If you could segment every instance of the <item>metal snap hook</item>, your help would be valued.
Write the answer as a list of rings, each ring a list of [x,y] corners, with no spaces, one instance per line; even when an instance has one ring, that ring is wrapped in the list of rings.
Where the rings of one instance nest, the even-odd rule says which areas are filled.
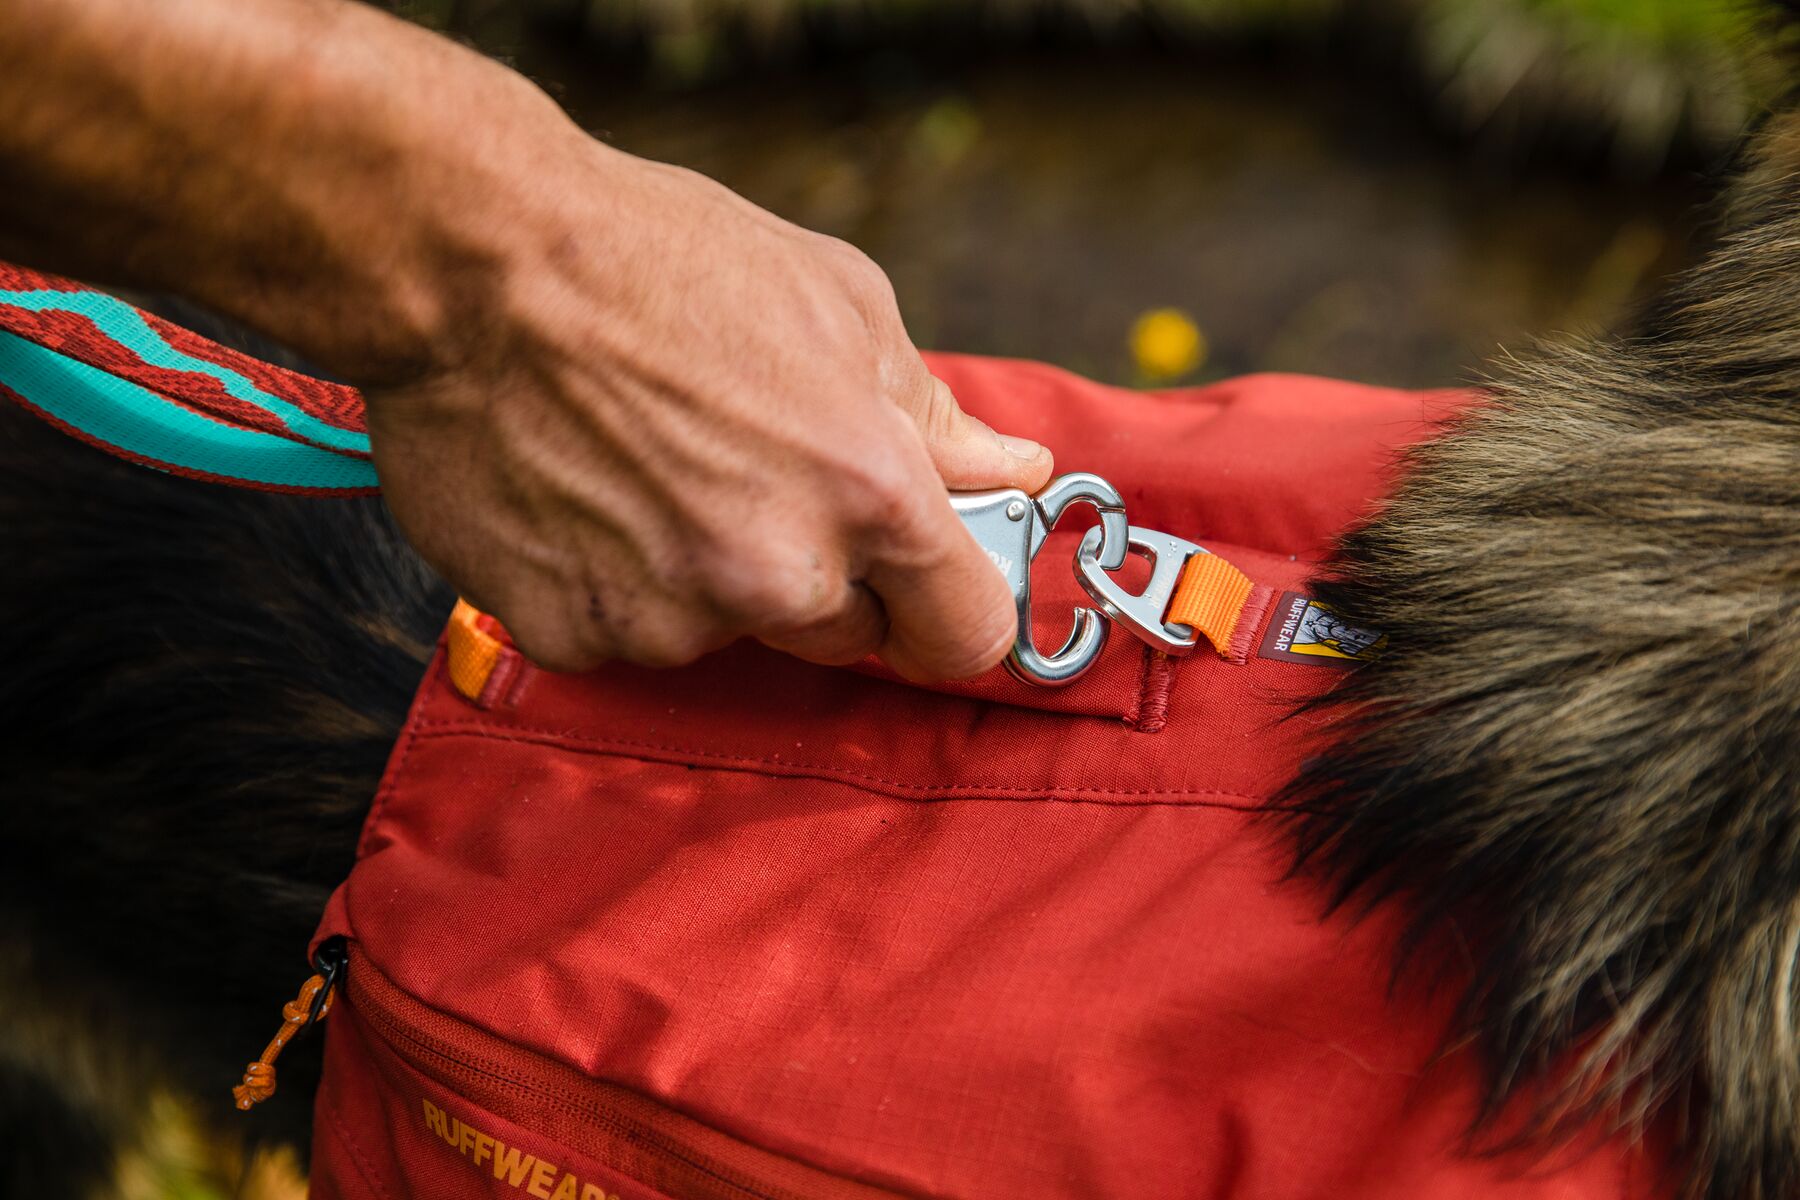
[[[1034,497],[1016,488],[950,495],[951,505],[1006,580],[1014,598],[1019,633],[1005,663],[1007,670],[1024,682],[1046,687],[1068,686],[1088,670],[1103,649],[1109,632],[1106,622],[1092,608],[1076,607],[1070,635],[1056,652],[1044,656],[1034,642],[1030,590],[1030,565],[1042,548],[1050,529],[1071,504],[1085,500],[1100,512],[1101,524],[1090,532],[1096,535],[1095,553],[1124,562],[1127,527],[1122,500],[1108,482],[1086,472],[1059,476]]]

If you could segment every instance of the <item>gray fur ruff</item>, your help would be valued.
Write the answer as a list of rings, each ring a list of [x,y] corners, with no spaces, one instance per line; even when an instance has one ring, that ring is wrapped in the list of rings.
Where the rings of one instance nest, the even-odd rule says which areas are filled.
[[[1330,875],[1338,906],[1405,902],[1414,915],[1402,967],[1417,967],[1464,943],[1477,946],[1453,1040],[1474,1040],[1489,1058],[1491,1089],[1478,1127],[1494,1144],[1565,1134],[1601,1113],[1627,1128],[1664,1120],[1676,1129],[1690,1195],[1761,1200],[1800,1195],[1800,386],[1800,118],[1767,130],[1716,250],[1661,301],[1633,339],[1555,346],[1496,367],[1486,405],[1410,456],[1408,480],[1372,522],[1347,537],[1319,594],[1354,622],[1395,632],[1390,652],[1354,673],[1319,706],[1341,715],[1348,733],[1308,765],[1284,797],[1302,869]]]

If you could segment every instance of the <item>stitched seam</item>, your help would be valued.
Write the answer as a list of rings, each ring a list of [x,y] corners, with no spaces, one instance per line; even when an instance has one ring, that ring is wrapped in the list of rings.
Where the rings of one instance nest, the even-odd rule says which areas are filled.
[[[1141,647],[1137,689],[1127,713],[1122,714],[1122,721],[1129,729],[1138,730],[1148,685],[1148,678],[1152,660],[1150,648],[1146,645]]]
[[[549,744],[576,752],[632,758],[632,751],[649,751],[707,760],[705,765],[780,775],[814,772],[910,793],[988,793],[994,799],[1014,799],[1050,796],[1065,799],[1120,797],[1171,798],[1152,802],[1183,803],[1174,797],[1212,796],[1241,801],[1241,806],[1193,801],[1198,806],[1233,808],[1262,805],[1263,801],[1234,790],[1208,788],[1157,788],[1135,789],[1053,786],[1030,788],[996,783],[922,784],[865,773],[834,765],[728,754],[680,745],[623,739],[592,739],[557,730],[529,727],[494,728],[462,722],[421,719],[412,737],[420,740],[465,736],[528,744]]]
[[[1269,586],[1260,584],[1254,587],[1240,616],[1239,622],[1229,641],[1229,652],[1223,657],[1234,665],[1245,666],[1258,644],[1257,639],[1268,617],[1274,610],[1277,590]]]
[[[1135,713],[1129,725],[1135,732],[1153,734],[1161,732],[1166,726],[1172,702],[1174,675],[1179,661],[1146,645],[1143,670],[1140,677],[1140,691]]]
[[[390,767],[385,773],[371,804],[370,810],[358,839],[355,858],[360,861],[368,852],[368,842],[384,811],[389,797],[394,789],[395,782],[401,775],[411,751],[418,738],[417,729],[409,729],[404,736]]]
[[[395,781],[401,777],[407,760],[418,736],[418,727],[426,721],[419,715],[434,684],[433,675],[443,669],[442,639],[427,665],[426,674],[414,698],[401,738],[372,798],[370,810],[359,833],[355,853],[358,862],[366,855],[369,841],[380,820]]]
[[[357,1143],[345,1126],[328,1093],[322,1106],[340,1142],[344,1145],[359,1176],[374,1192],[386,1200],[390,1200],[391,1194],[376,1176]]]

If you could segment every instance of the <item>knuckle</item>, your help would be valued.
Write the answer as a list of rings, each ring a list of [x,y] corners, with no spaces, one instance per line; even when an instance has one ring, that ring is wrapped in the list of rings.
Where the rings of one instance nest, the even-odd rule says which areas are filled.
[[[814,233],[815,242],[825,253],[834,257],[846,272],[853,273],[860,270],[878,270],[872,260],[862,251],[852,243],[842,238],[822,233]]]
[[[792,552],[764,553],[733,571],[722,581],[718,594],[721,607],[747,627],[761,631],[801,630],[826,619],[838,600],[841,587],[837,587],[815,554],[808,562]]]
[[[842,665],[855,662],[876,651],[886,638],[886,625],[879,608],[859,585],[845,584],[838,587],[830,598],[812,606],[785,614],[774,625],[757,631],[756,636],[765,643],[811,661],[831,665]]]
[[[517,648],[526,659],[547,671],[565,674],[579,673],[599,667],[611,656],[599,637],[572,637],[560,628],[544,630],[531,625],[519,629],[509,625],[507,630]]]
[[[866,593],[850,581],[850,573],[836,555],[806,548],[808,541],[793,540],[769,547],[748,564],[732,571],[713,601],[732,630],[819,661],[850,662],[862,657],[879,644],[882,629]]]
[[[679,667],[695,661],[712,647],[698,623],[686,627],[671,622],[638,631],[629,643],[626,657],[637,664],[658,668]]]
[[[865,300],[884,309],[897,309],[897,297],[891,280],[884,270],[871,259],[859,251],[855,251],[849,267],[851,284]]]
[[[832,244],[828,251],[836,260],[842,282],[851,300],[872,324],[898,320],[898,302],[892,282],[884,270],[872,259],[855,247],[838,239],[828,239]]]
[[[524,658],[536,665],[554,673],[576,673],[597,667],[609,657],[610,646],[605,630],[581,619],[579,615],[558,602],[555,593],[520,587],[518,580],[503,580],[490,597],[488,588],[463,590],[466,599],[497,619]],[[480,598],[470,593],[479,590]]]
[[[847,588],[838,587],[823,595],[790,593],[768,609],[759,623],[761,636],[785,639],[816,639],[843,633],[850,629],[854,615]]]
[[[861,457],[848,467],[846,474],[852,510],[860,515],[863,524],[877,528],[908,530],[914,529],[924,516],[924,490],[920,487],[916,474],[891,453],[876,452]]]

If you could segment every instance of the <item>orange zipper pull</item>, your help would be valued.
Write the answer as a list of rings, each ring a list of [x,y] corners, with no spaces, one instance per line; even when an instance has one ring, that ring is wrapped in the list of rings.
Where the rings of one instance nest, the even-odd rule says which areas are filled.
[[[316,973],[303,984],[297,996],[282,1007],[283,1023],[257,1060],[248,1063],[241,1083],[231,1089],[237,1108],[246,1111],[274,1094],[276,1087],[275,1062],[292,1038],[328,1015],[335,998],[336,988],[347,960],[340,940],[334,939],[321,945],[314,961]]]

